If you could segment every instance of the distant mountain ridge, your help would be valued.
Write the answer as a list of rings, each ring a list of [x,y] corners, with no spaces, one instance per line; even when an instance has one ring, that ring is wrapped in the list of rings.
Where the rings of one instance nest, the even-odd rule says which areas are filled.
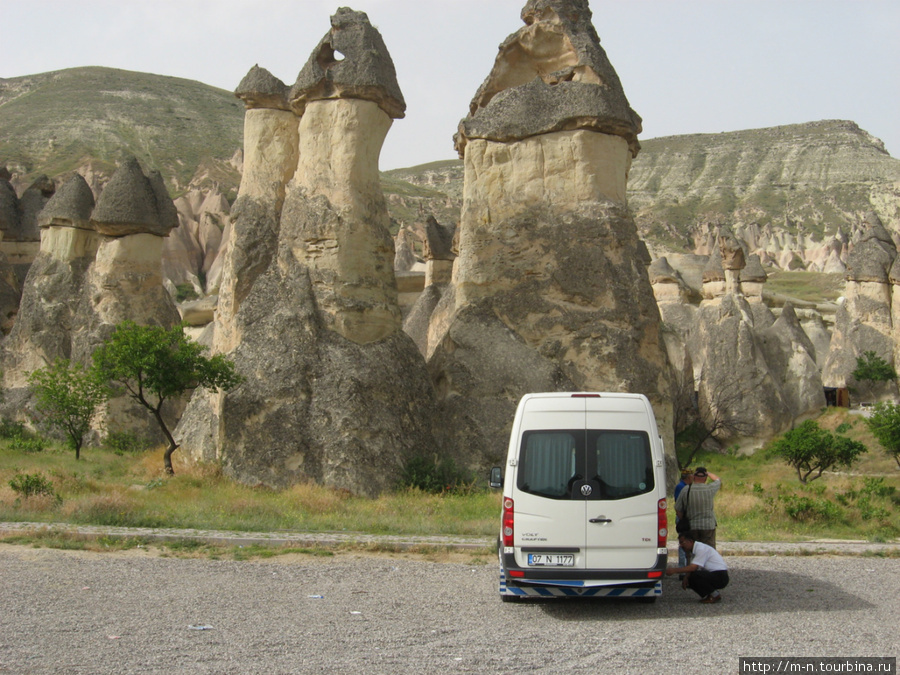
[[[830,120],[755,130],[646,139],[630,171],[628,196],[640,233],[656,256],[668,252],[703,252],[710,235],[720,224],[733,228],[751,250],[768,251],[764,261],[781,267],[810,265],[824,253],[807,254],[807,250],[847,239],[873,210],[891,232],[900,233],[900,161],[889,156],[880,141],[850,121]],[[75,170],[108,177],[123,152],[136,155],[146,167],[161,170],[174,197],[192,188],[215,190],[233,199],[240,182],[243,105],[229,92],[189,80],[92,66],[0,80],[0,166],[7,165],[20,188],[42,173],[54,178]],[[457,222],[462,201],[463,169],[458,159],[383,172],[381,180],[395,226],[420,231],[429,214],[445,225]]]
[[[629,178],[629,203],[645,236],[671,248],[694,248],[697,231],[707,224],[726,225],[739,230],[751,226],[770,227],[818,242],[841,231],[848,233],[862,222],[867,211],[875,211],[891,230],[900,231],[900,161],[890,157],[881,141],[849,121],[828,120],[816,122],[736,132],[665,137],[644,141]]]
[[[243,106],[232,93],[185,79],[99,67],[84,67],[0,80],[0,161],[24,183],[42,173],[54,177],[76,170],[91,170],[108,176],[124,153],[133,154],[148,167],[161,170],[172,193],[184,192],[188,187],[227,183],[230,189],[240,180],[239,163],[231,161],[242,146]]]

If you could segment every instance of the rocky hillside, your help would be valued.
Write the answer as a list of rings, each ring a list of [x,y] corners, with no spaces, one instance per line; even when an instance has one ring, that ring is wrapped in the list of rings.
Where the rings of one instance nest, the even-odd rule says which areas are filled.
[[[707,254],[717,225],[727,225],[766,266],[842,273],[848,244],[869,211],[875,211],[890,231],[900,233],[900,160],[889,157],[880,141],[851,122],[833,120],[738,132],[677,136],[645,140],[630,173],[629,198],[641,234],[656,256],[672,252]],[[42,172],[54,178],[77,169],[97,191],[124,152],[133,154],[147,167],[161,170],[174,197],[195,189],[222,194],[232,202],[240,180],[243,107],[233,94],[189,80],[103,68],[80,68],[0,80],[0,166],[8,166],[19,194]],[[403,226],[419,234],[428,215],[449,226],[459,219],[463,174],[461,161],[451,160],[384,172],[382,181],[395,232]]]
[[[792,243],[782,237],[784,245],[796,244],[799,237],[815,243],[858,226],[868,210],[875,210],[890,230],[900,231],[900,161],[887,154],[881,141],[849,121],[826,121],[728,133],[678,136],[646,140],[633,166],[629,182],[629,202],[646,237],[668,249],[695,250],[711,224],[729,224],[737,233],[750,227],[772,228],[795,238]]]
[[[161,170],[172,193],[184,192],[189,186],[204,187],[216,184],[233,189],[239,182],[239,152],[242,140],[243,105],[229,92],[184,79],[98,67],[84,67],[0,80],[0,165],[7,165],[17,186],[27,186],[39,173],[54,177],[74,170],[107,178],[115,168],[116,161],[126,153],[136,156],[146,167]]]

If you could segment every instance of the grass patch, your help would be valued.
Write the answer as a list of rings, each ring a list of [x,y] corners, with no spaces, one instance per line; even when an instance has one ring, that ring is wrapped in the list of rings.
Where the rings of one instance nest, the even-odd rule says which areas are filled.
[[[812,539],[848,539],[881,542],[893,541],[900,537],[900,474],[870,436],[860,418],[855,418],[844,411],[829,412],[818,421],[822,427],[832,430],[841,425],[850,425],[846,435],[865,443],[870,450],[851,472],[824,474],[821,478],[806,485],[801,484],[792,469],[782,462],[768,458],[763,450],[749,456],[734,456],[700,452],[693,465],[704,465],[723,479],[723,486],[716,498],[717,538],[723,541],[774,541],[797,542]]]
[[[281,491],[241,485],[224,476],[215,465],[188,465],[175,453],[175,476],[167,479],[162,472],[162,448],[123,453],[120,449],[86,448],[80,461],[68,450],[52,445],[45,452],[28,454],[10,449],[8,442],[0,441],[0,521],[79,524],[133,527],[159,527],[271,532],[285,531],[352,532],[384,534],[492,536],[496,531],[499,515],[500,493],[473,489],[457,494],[430,493],[416,488],[406,488],[371,499],[316,485],[303,484]],[[37,495],[24,498],[8,485],[16,475],[42,475],[59,499]]]
[[[166,478],[162,472],[162,447],[124,452],[119,448],[86,448],[79,462],[69,450],[52,444],[40,454],[12,450],[8,441],[0,441],[0,521],[258,532],[321,532],[484,537],[493,541],[499,527],[500,493],[480,487],[477,481],[465,490],[432,492],[411,486],[372,498],[357,497],[345,491],[305,483],[280,491],[237,484],[212,465],[189,465],[175,453],[175,477]],[[850,473],[828,474],[804,487],[790,468],[760,452],[752,456],[700,453],[692,465],[705,465],[724,479],[716,504],[721,540],[796,541],[821,538],[891,541],[900,536],[900,471],[875,442],[861,418],[831,408],[818,419],[821,426],[863,442],[870,450]],[[270,546],[221,547],[190,540],[152,544],[170,555],[244,558],[263,558],[291,554],[317,555],[316,550]],[[143,546],[147,542],[80,538],[58,533],[16,533],[16,542],[102,550]],[[16,476],[43,476],[44,492],[25,496],[9,486]],[[405,547],[352,545],[347,549],[378,553],[411,552]],[[448,552],[427,546],[415,554],[441,556]],[[491,558],[488,549],[471,554]]]
[[[766,292],[783,295],[810,302],[836,301],[843,293],[845,285],[844,274],[797,271],[788,271],[770,270],[768,274],[768,278],[764,288]]]

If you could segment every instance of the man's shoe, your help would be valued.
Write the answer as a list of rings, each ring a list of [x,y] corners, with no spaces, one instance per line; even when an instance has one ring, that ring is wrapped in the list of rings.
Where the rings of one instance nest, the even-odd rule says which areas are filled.
[[[722,599],[721,595],[714,596],[710,595],[700,600],[700,603],[707,604],[712,604],[720,602]]]

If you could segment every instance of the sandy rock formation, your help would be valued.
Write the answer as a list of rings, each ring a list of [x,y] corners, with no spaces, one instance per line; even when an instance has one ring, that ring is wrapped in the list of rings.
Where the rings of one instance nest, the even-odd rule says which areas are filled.
[[[746,266],[740,272],[740,292],[750,303],[759,303],[763,302],[763,287],[767,280],[768,276],[763,267],[758,255],[754,254],[747,257]]]
[[[631,159],[639,147],[640,118],[630,109],[619,80],[600,45],[586,0],[530,0],[521,13],[526,25],[503,42],[493,68],[476,94],[454,140],[465,165],[464,199],[459,230],[459,257],[456,262],[452,314],[435,313],[441,329],[428,361],[441,402],[441,412],[456,460],[476,468],[498,461],[504,453],[516,402],[527,391],[606,390],[643,392],[650,396],[667,439],[671,442],[672,414],[668,365],[660,332],[660,320],[646,272],[650,259],[625,205],[625,188]]]
[[[236,92],[246,104],[244,177],[232,212],[233,227],[225,259],[215,324],[214,350],[229,355],[247,381],[226,395],[195,394],[176,434],[194,459],[220,459],[227,472],[242,482],[280,487],[308,480],[365,494],[376,494],[394,485],[405,457],[434,451],[431,435],[432,389],[423,361],[411,339],[400,330],[400,313],[393,273],[394,249],[388,230],[389,220],[378,177],[378,155],[393,118],[402,116],[404,106],[387,49],[364,13],[342,8],[332,18],[332,28],[319,45],[290,90],[261,68],[253,68]]]
[[[413,338],[421,353],[427,358],[433,353],[438,339],[445,332],[449,318],[455,308],[455,290],[452,284],[454,263],[457,257],[454,241],[457,230],[453,227],[444,227],[431,215],[425,222],[424,256],[426,261],[424,289],[419,295],[404,321],[403,330]]]
[[[717,242],[718,246],[704,271],[704,299],[700,306],[695,335],[685,342],[691,346],[698,385],[699,410],[708,425],[715,416],[734,421],[716,435],[720,442],[737,443],[747,448],[753,448],[825,405],[822,381],[816,361],[816,351],[790,304],[786,304],[777,320],[761,299],[761,289],[765,276],[757,257],[751,256],[749,265],[745,265],[745,257],[740,243],[727,228],[722,228]],[[743,292],[745,285],[753,293],[748,301]]]
[[[28,397],[26,386],[28,373],[61,358],[87,364],[95,348],[110,335],[116,323],[129,319],[139,324],[172,326],[180,319],[163,283],[161,268],[162,239],[177,223],[174,206],[166,193],[159,174],[144,175],[137,161],[130,157],[117,170],[95,204],[92,191],[83,178],[76,174],[53,195],[41,212],[38,221],[42,229],[41,250],[28,272],[18,318],[2,349],[3,386],[14,393],[9,402],[20,414]],[[144,412],[118,401],[111,404],[108,424],[109,428],[137,428],[152,434],[156,427]]]
[[[418,240],[411,228],[401,226],[394,240],[395,249],[394,268],[396,272],[409,272],[418,262],[415,249],[415,245]]]
[[[856,359],[865,352],[872,351],[892,364],[897,363],[898,339],[900,332],[894,327],[900,325],[900,302],[894,303],[897,285],[900,281],[900,273],[893,272],[897,258],[896,245],[876,214],[870,213],[866,221],[866,228],[853,246],[847,262],[845,297],[838,309],[829,352],[823,368],[823,382],[828,387],[855,387],[859,384],[850,375],[856,367]],[[897,395],[897,385],[893,384],[880,393],[886,395]]]
[[[111,327],[128,318],[141,325],[171,326],[179,320],[179,315],[163,286],[161,265],[163,240],[178,225],[177,212],[167,193],[160,174],[154,171],[145,176],[136,160],[132,157],[121,164],[101,194],[91,216],[91,221],[100,237],[97,253],[86,282],[86,291],[90,300],[90,312],[98,332],[91,339],[104,340]]]
[[[214,270],[225,235],[230,226],[230,206],[224,196],[216,191],[202,192],[198,190],[192,190],[174,201],[180,225],[164,240],[163,255],[163,275],[176,286],[190,284],[198,296],[216,293],[221,273]],[[221,271],[221,263],[217,269]]]
[[[779,316],[772,326],[761,331],[762,345],[770,370],[776,377],[780,375],[780,384],[788,409],[791,413],[795,422],[805,416],[815,414],[826,405],[821,375],[816,359],[816,351],[812,341],[803,328],[800,321],[791,304],[787,302]]]
[[[722,256],[719,248],[715,247],[708,258],[707,263],[702,272],[702,294],[704,299],[713,299],[722,297],[726,294],[727,282],[725,270],[722,264]]]
[[[45,175],[41,175],[23,192],[19,199],[18,206],[19,215],[17,226],[6,233],[5,237],[10,240],[36,242],[40,240],[40,229],[38,223],[38,215],[53,195],[56,188],[55,183]]]

